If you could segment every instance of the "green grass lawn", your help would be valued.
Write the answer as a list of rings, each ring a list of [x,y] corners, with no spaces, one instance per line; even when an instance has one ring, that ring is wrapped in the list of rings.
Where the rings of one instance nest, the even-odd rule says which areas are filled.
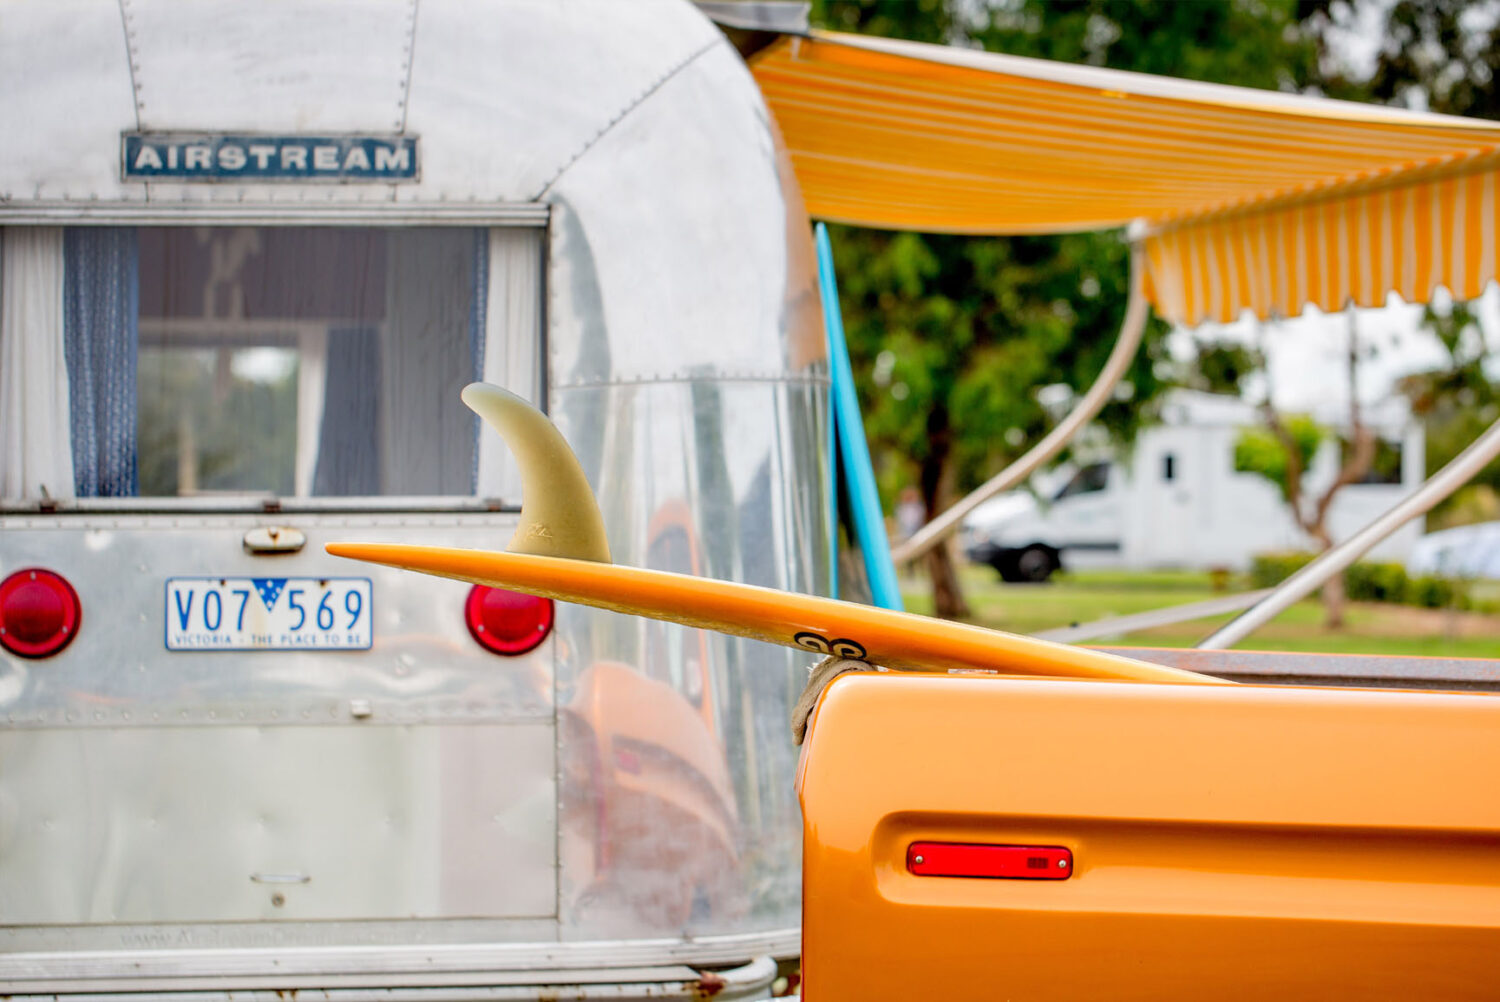
[[[1177,571],[1087,571],[1058,575],[1045,585],[1005,585],[988,567],[964,566],[960,572],[975,624],[1013,632],[1030,633],[1216,597],[1208,573]],[[1240,644],[1240,649],[1375,654],[1500,658],[1500,616],[1490,612],[1459,612],[1380,603],[1349,603],[1344,630],[1332,631],[1324,627],[1322,603],[1310,600],[1298,604]],[[1234,616],[1224,615],[1089,642],[1104,645],[1120,643],[1138,646],[1190,647]],[[906,578],[902,582],[908,610],[930,615],[932,597],[925,578]],[[1228,591],[1245,590],[1249,584],[1238,578],[1230,580]]]

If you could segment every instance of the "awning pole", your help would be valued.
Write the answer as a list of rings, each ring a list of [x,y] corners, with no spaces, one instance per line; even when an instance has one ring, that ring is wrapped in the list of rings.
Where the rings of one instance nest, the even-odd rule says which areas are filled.
[[[1348,539],[1325,552],[1284,581],[1262,600],[1198,644],[1198,649],[1225,649],[1237,643],[1341,572],[1411,519],[1425,513],[1475,476],[1500,453],[1500,420],[1498,420],[1466,449],[1426,481],[1415,491]]]
[[[892,552],[893,562],[899,565],[921,556],[955,531],[963,519],[984,501],[997,494],[1020,485],[1036,470],[1059,453],[1069,442],[1102,408],[1129,367],[1142,339],[1149,310],[1144,291],[1145,258],[1140,242],[1133,240],[1130,246],[1130,282],[1127,306],[1118,339],[1099,376],[1073,410],[1034,447],[991,479],[937,516]]]

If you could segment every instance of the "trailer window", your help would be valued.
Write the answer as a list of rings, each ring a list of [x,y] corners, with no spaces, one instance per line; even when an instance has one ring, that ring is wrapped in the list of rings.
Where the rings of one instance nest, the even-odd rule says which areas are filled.
[[[495,492],[497,460],[477,447],[478,422],[457,400],[466,383],[495,376],[495,365],[539,367],[537,347],[517,351],[508,338],[539,338],[540,289],[516,292],[518,278],[540,285],[540,232],[442,228],[196,227],[81,227],[23,236],[7,229],[6,285],[44,305],[61,284],[62,313],[31,310],[20,350],[31,353],[26,371],[55,372],[58,382],[16,405],[25,435],[46,439],[54,461],[35,463],[36,476],[7,478],[5,496],[257,497],[460,496]],[[519,299],[486,317],[492,255],[515,274],[497,285]],[[539,395],[539,377],[529,371],[498,380],[534,399]],[[485,365],[486,340],[497,340],[490,368]],[[44,410],[46,396],[65,402]]]
[[[302,496],[468,494],[473,492],[475,422],[453,403],[461,387],[479,376],[481,261],[475,231],[438,229],[397,231],[276,228],[142,229],[139,240],[140,348],[138,391],[140,490],[145,496],[188,496],[207,493],[262,493]]]
[[[1109,467],[1109,463],[1095,463],[1084,467],[1077,472],[1057,494],[1053,500],[1057,500],[1078,495],[1103,491],[1107,487]]]
[[[1370,468],[1364,474],[1358,483],[1369,484],[1400,485],[1403,481],[1403,453],[1401,443],[1377,438]],[[1346,438],[1341,437],[1339,441],[1341,464],[1346,464],[1350,461],[1353,451],[1352,443]]]

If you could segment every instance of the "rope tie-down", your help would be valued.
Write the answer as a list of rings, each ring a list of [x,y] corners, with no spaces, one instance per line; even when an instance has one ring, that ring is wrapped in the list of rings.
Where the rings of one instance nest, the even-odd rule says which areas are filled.
[[[806,734],[808,719],[823,690],[834,678],[851,671],[876,671],[875,666],[866,661],[851,659],[830,655],[809,670],[809,678],[801,694],[792,708],[790,719],[791,733],[795,744],[802,745]]]

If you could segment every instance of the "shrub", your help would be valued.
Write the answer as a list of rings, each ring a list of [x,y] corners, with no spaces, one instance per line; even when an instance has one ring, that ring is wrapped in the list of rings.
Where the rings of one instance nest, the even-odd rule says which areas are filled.
[[[1463,610],[1471,608],[1472,604],[1466,583],[1458,580],[1428,576],[1409,579],[1406,601],[1410,604],[1428,608],[1449,608]]]
[[[1474,606],[1465,581],[1436,577],[1409,577],[1401,563],[1361,563],[1353,565],[1345,571],[1346,594],[1350,600],[1398,603],[1430,608],[1470,609]],[[1316,554],[1301,552],[1270,552],[1253,556],[1250,571],[1251,583],[1254,588],[1269,588],[1279,584],[1313,560]]]
[[[1270,552],[1255,555],[1252,559],[1250,574],[1252,586],[1257,589],[1273,587],[1278,584],[1309,563],[1317,555],[1304,552]]]
[[[1409,602],[1409,580],[1403,565],[1396,563],[1356,563],[1345,571],[1346,593],[1349,599],[1357,601],[1374,601],[1398,603]]]

